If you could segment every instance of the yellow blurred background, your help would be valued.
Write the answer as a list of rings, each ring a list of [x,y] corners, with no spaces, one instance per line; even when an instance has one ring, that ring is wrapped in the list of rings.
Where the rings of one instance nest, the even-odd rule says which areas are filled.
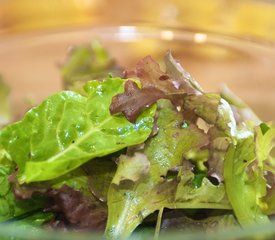
[[[0,35],[8,35],[17,33],[65,28],[73,28],[81,26],[110,25],[118,25],[134,24],[139,22],[150,23],[161,25],[182,27],[197,28],[209,31],[214,31],[248,37],[259,38],[271,40],[275,40],[275,0],[264,1],[256,0],[172,0],[168,1],[160,0],[132,0],[128,1],[122,0],[0,0]]]

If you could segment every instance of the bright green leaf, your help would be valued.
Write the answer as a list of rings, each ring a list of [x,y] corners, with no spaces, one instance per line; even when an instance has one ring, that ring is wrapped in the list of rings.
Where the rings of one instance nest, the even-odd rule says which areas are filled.
[[[256,155],[255,148],[254,136],[243,139],[238,139],[238,142],[236,146],[232,144],[229,148],[226,154],[224,164],[224,177],[226,192],[239,223],[244,226],[251,224],[268,222],[268,217],[262,213],[262,209],[263,203],[261,199],[265,194],[266,187],[266,183],[263,177],[263,170],[255,164]],[[247,166],[253,164],[255,165],[249,170],[247,170]]]
[[[83,93],[83,85],[88,81],[96,79],[96,80],[105,79],[111,72],[112,76],[118,77],[122,75],[122,71],[116,63],[110,56],[104,47],[100,43],[96,41],[92,41],[89,45],[85,46],[78,46],[72,49],[65,64],[61,68],[61,73],[64,83],[66,89],[73,90],[78,92]]]
[[[164,208],[230,208],[230,205],[226,201],[224,188],[222,185],[216,186],[212,185],[208,180],[203,180],[201,188],[195,188],[192,183],[194,176],[190,169],[186,171],[182,170],[182,176],[178,177],[165,179],[167,172],[173,168],[182,166],[183,158],[184,154],[193,149],[198,149],[207,142],[207,138],[204,133],[193,125],[187,128],[182,128],[182,115],[174,110],[170,103],[165,100],[159,102],[158,106],[159,108],[157,124],[159,128],[158,134],[146,142],[145,149],[145,153],[150,163],[149,173],[135,182],[120,182],[119,185],[112,183],[109,190],[108,197],[108,219],[106,231],[106,237],[113,239],[120,239],[127,238],[132,232],[143,220],[147,216],[155,211]],[[115,175],[114,179],[118,179],[125,174],[118,170]],[[210,190],[214,194],[210,197],[207,196]],[[133,160],[131,168],[135,167],[136,162]],[[184,196],[188,196],[191,194],[188,199],[184,199]]]
[[[201,95],[191,95],[186,97],[184,104],[184,108],[189,110],[193,110],[196,114],[210,124],[215,124],[217,120],[218,116],[218,108],[221,99],[219,95],[215,94],[205,94]]]
[[[11,161],[8,154],[4,150],[0,148],[0,207],[0,222],[6,221],[13,218],[40,208],[44,204],[42,199],[18,200],[14,195],[12,190],[12,186],[8,179],[9,175],[15,170],[14,162]]]
[[[124,86],[125,80],[118,78],[110,78],[102,82],[98,81],[91,81],[85,87],[88,97],[69,91],[58,93],[48,98],[40,105],[29,111],[22,120],[3,129],[0,133],[0,141],[13,160],[17,163],[19,167],[18,178],[20,183],[49,180],[60,176],[67,173],[93,158],[107,155],[129,146],[141,143],[145,141],[151,132],[155,110],[154,106],[150,107],[142,113],[134,124],[129,122],[124,116],[120,114],[112,116],[109,111],[109,107],[113,96],[124,91]]]
[[[258,160],[262,165],[263,163],[263,161],[268,160],[270,152],[275,145],[275,128],[266,124],[262,123],[258,128],[257,126],[255,130],[256,132],[256,151]],[[274,167],[275,164],[271,162],[271,166],[272,164]]]

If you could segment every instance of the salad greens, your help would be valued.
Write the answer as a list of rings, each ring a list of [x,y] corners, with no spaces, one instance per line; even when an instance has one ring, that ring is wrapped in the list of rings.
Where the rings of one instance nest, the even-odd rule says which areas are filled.
[[[64,85],[66,89],[77,91],[86,94],[83,91],[83,84],[88,81],[92,79],[105,79],[110,72],[114,76],[118,77],[122,77],[122,68],[117,64],[115,60],[111,58],[106,49],[97,41],[93,41],[86,47],[75,47],[71,49],[69,57],[65,64],[62,65],[60,70]]]
[[[186,128],[181,127],[182,120],[182,115],[174,110],[171,103],[159,101],[159,114],[157,122],[159,129],[158,135],[146,142],[144,149],[144,154],[139,153],[127,159],[124,155],[119,161],[117,171],[114,177],[108,193],[108,212],[107,235],[111,238],[127,237],[143,220],[148,215],[162,208],[217,208],[226,209],[231,207],[225,199],[224,185],[214,186],[205,177],[199,187],[194,187],[194,175],[188,167],[184,169],[178,169],[176,177],[171,179],[167,178],[167,174],[169,170],[182,165],[182,157],[192,149],[198,149],[207,143],[207,136],[199,129],[195,126],[190,126]],[[127,181],[116,181],[122,178],[126,180],[125,172],[131,171],[133,168],[136,172],[131,174]],[[144,168],[140,172],[140,165],[142,161]],[[128,165],[125,169],[125,161],[128,161]],[[132,178],[139,174],[139,179]],[[139,158],[139,163],[136,158]]]
[[[60,176],[76,168],[82,164],[93,158],[106,155],[132,145],[141,143],[147,139],[151,131],[155,109],[153,107],[144,112],[134,124],[127,121],[122,115],[118,116],[112,116],[109,111],[109,106],[113,96],[123,91],[124,80],[115,78],[109,78],[102,82],[93,81],[84,86],[88,97],[72,92],[64,92],[58,93],[50,97],[39,106],[29,111],[25,116],[23,120],[9,126],[1,131],[0,136],[0,141],[4,149],[6,149],[19,168],[17,176],[20,183],[49,180]]]
[[[263,123],[248,106],[226,88],[221,94],[205,93],[199,85],[168,52],[164,59],[165,71],[149,56],[139,61],[135,70],[123,72],[109,56],[105,49],[96,42],[87,47],[79,47],[74,50],[61,70],[65,85],[69,90],[54,94],[25,114],[22,120],[0,129],[0,221],[50,228],[82,230],[105,231],[106,239],[124,239],[130,237],[132,233],[144,228],[155,228],[155,238],[164,232],[174,229],[214,231],[215,229],[234,226],[243,227],[250,225],[268,222],[275,210],[275,173],[274,150],[275,128],[272,123]]]
[[[1,204],[0,213],[0,221],[3,222],[19,216],[24,215],[28,218],[29,213],[35,213],[37,209],[41,211],[41,210],[44,205],[44,200],[36,197],[29,199],[20,200],[16,198],[12,190],[12,185],[9,180],[9,176],[15,171],[15,163],[11,161],[7,153],[4,149],[0,149],[0,182],[1,186],[0,195],[0,206]]]

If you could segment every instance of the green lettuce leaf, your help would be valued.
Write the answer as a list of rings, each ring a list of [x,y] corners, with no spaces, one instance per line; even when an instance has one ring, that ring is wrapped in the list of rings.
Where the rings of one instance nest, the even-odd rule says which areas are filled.
[[[8,224],[4,223],[1,227],[1,240],[24,240],[32,238],[31,235],[36,235],[37,237],[40,233],[40,237],[41,239],[41,234],[45,234],[45,232],[40,232],[41,231],[41,226],[54,218],[52,213],[37,212],[33,212],[35,213],[26,214],[26,216],[14,217],[16,218],[11,219],[6,223]],[[3,227],[6,229],[10,229],[10,231],[5,231],[5,233],[3,233]]]
[[[183,174],[180,179],[180,181],[177,187],[177,190],[175,194],[175,202],[176,208],[195,208],[200,209],[198,208],[221,209],[232,209],[226,197],[225,193],[224,184],[222,183],[215,185],[210,182],[207,178],[203,177],[200,186],[194,184],[195,176],[191,171],[189,174]],[[173,208],[173,203],[167,208]]]
[[[255,113],[242,99],[237,96],[226,86],[224,86],[221,91],[221,96],[230,104],[232,108],[236,119],[238,123],[242,123],[244,122],[249,125],[255,126],[260,124],[262,122],[261,121],[257,115]]]
[[[209,166],[209,173],[217,177],[220,181],[224,180],[226,192],[238,221],[243,226],[250,224],[268,222],[268,218],[262,211],[266,206],[262,199],[266,193],[266,182],[263,175],[263,161],[267,158],[266,153],[268,148],[270,151],[270,144],[266,144],[265,140],[260,140],[256,145],[255,142],[253,125],[238,125],[230,105],[227,101],[216,94],[206,94],[202,95],[195,95],[187,96],[184,105],[185,109],[194,111],[197,116],[201,118],[213,127],[209,132],[211,140]],[[266,141],[270,141],[271,132],[265,137]],[[223,168],[223,176],[221,175],[221,168]],[[262,136],[258,134],[258,140]],[[212,169],[218,166],[220,169]]]
[[[180,88],[184,89],[186,94],[200,94],[204,92],[198,82],[195,81],[189,73],[185,71],[182,67],[173,57],[171,53],[171,51],[168,51],[165,56],[164,60],[167,74],[171,76],[171,77],[176,83],[180,85]]]
[[[256,151],[260,166],[261,165],[269,174],[267,175],[272,175],[271,180],[271,182],[268,176],[267,178],[267,182],[269,180],[268,184],[270,185],[268,189],[267,188],[267,193],[265,197],[264,195],[263,201],[268,205],[264,208],[263,209],[264,213],[269,215],[275,213],[275,187],[274,183],[275,165],[275,161],[274,154],[272,157],[272,150],[274,149],[275,143],[275,127],[270,124],[265,123],[261,123],[260,126],[256,127]]]
[[[44,204],[44,200],[40,198],[36,198],[25,200],[18,200],[14,195],[12,189],[12,185],[8,179],[9,175],[15,170],[15,165],[13,161],[11,161],[10,157],[4,149],[1,149],[0,145],[0,207],[0,222],[8,221],[9,220],[24,215],[28,215],[35,211],[42,208]]]
[[[117,164],[112,160],[110,156],[105,156],[107,157],[92,159],[94,160],[90,161],[82,166],[82,167],[87,174],[89,179],[88,184],[89,189],[96,198],[102,202],[107,202],[107,196],[109,188],[117,168]]]
[[[237,137],[240,138],[244,138],[248,136],[250,132],[247,130],[250,130],[249,126],[240,126],[242,127],[237,126],[237,123],[230,105],[227,101],[223,99],[220,95],[211,93],[200,95],[193,95],[185,97],[184,108],[187,110],[192,110],[197,116],[201,118],[209,124],[214,126],[221,131],[232,140]]]
[[[24,215],[16,217],[13,218],[8,221],[7,222],[7,223],[12,224],[14,224],[14,227],[22,226],[31,227],[32,225],[34,231],[36,226],[37,227],[38,227],[49,221],[53,219],[54,217],[53,213],[48,212],[36,211],[32,213],[28,213]]]
[[[192,149],[198,149],[208,143],[207,136],[194,125],[182,128],[183,118],[182,114],[176,112],[168,101],[163,100],[158,103],[159,110],[157,124],[159,128],[157,135],[147,141],[145,147],[145,153],[150,163],[149,172],[145,175],[141,176],[135,181],[129,177],[129,181],[120,182],[116,181],[111,184],[108,195],[108,220],[106,230],[106,236],[111,239],[120,239],[127,238],[138,225],[142,222],[145,217],[154,212],[165,207],[168,208],[212,208],[231,209],[225,197],[225,193],[223,185],[214,186],[210,181],[204,178],[200,187],[194,186],[193,181],[195,177],[191,168],[183,168],[183,159],[184,155]],[[167,176],[168,171],[177,167],[182,169],[174,179]],[[121,179],[122,175],[125,179],[125,173],[117,170],[114,179]],[[132,161],[132,170],[137,165],[137,161]],[[123,169],[118,162],[118,170]],[[213,193],[211,196],[209,192]]]
[[[271,124],[269,125],[265,123],[261,123],[259,127],[256,127],[256,150],[258,161],[262,166],[264,161],[267,161],[271,164],[269,165],[275,167],[275,163],[272,161],[268,161],[272,159],[270,159],[270,153],[273,148],[275,145],[275,126],[274,128]]]
[[[122,77],[122,70],[110,56],[106,49],[97,41],[92,41],[89,45],[85,46],[80,46],[74,47],[71,51],[65,64],[61,68],[61,75],[63,79],[64,83],[66,89],[73,90],[78,92],[83,93],[83,85],[88,81],[96,79],[97,80],[104,79],[108,74],[112,74],[112,76],[118,77]]]
[[[192,110],[200,117],[210,124],[215,124],[217,120],[218,116],[218,107],[220,103],[221,97],[217,94],[205,94],[201,95],[191,95],[186,97],[184,103],[184,108],[188,110]]]
[[[129,180],[134,182],[138,180],[144,175],[148,173],[150,167],[150,163],[145,155],[137,152],[134,156],[130,157],[126,155],[121,155],[119,159],[119,163],[117,171],[121,173],[119,174],[115,174],[114,179],[113,177],[112,183],[118,185],[123,181],[125,180]]]
[[[224,178],[223,179],[224,163],[224,157],[229,146],[232,141],[230,137],[226,136],[226,135],[223,131],[219,130],[218,130],[215,126],[210,128],[207,134],[209,135],[210,139],[209,154],[209,158],[207,162],[208,166],[208,174],[213,177],[217,179],[219,182],[223,182]]]
[[[224,179],[226,188],[226,192],[238,221],[243,226],[254,224],[266,223],[269,221],[267,216],[262,211],[264,204],[262,200],[266,193],[266,182],[263,176],[263,169],[259,163],[259,167],[256,161],[256,157],[254,135],[251,135],[250,137],[242,139],[238,139],[237,145],[231,144],[226,154],[224,164]]]
[[[52,221],[48,227],[58,228],[61,224],[61,228],[80,229],[100,230],[103,231],[106,225],[107,213],[107,206],[91,192],[89,184],[90,176],[88,172],[81,167],[80,167],[60,177],[47,181],[24,184],[19,185],[18,183],[13,186],[16,192],[16,195],[22,198],[31,200],[38,195],[45,199],[44,203],[41,207],[40,212],[51,212],[53,217]],[[97,169],[100,162],[95,161],[94,167]],[[58,219],[54,218],[57,212]],[[31,216],[28,212],[27,217]],[[13,222],[13,219],[9,220]],[[21,219],[24,219],[20,216]]]
[[[7,127],[0,132],[0,141],[4,148],[19,167],[18,176],[19,183],[39,181],[43,181],[55,178],[67,173],[93,158],[107,155],[129,146],[141,143],[147,139],[151,132],[154,119],[155,110],[155,106],[146,109],[139,117],[135,123],[130,123],[125,117],[120,114],[114,116],[110,114],[109,107],[113,96],[119,93],[123,92],[125,80],[118,78],[109,78],[104,81],[91,81],[85,86],[85,90],[88,96],[86,97],[76,93],[68,91],[55,94],[47,99],[40,105],[29,111],[22,120]]]

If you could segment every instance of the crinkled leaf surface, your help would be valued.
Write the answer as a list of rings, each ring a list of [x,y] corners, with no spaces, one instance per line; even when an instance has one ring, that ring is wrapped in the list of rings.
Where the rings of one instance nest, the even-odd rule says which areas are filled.
[[[150,87],[154,87],[167,94],[169,94],[177,92],[177,89],[176,89],[171,81],[170,77],[163,71],[161,69],[159,65],[156,61],[153,60],[151,56],[146,56],[146,57],[142,59],[137,63],[136,70],[137,76],[140,80],[142,84],[142,87],[146,88]]]
[[[6,152],[0,147],[0,222],[6,221],[41,208],[45,202],[41,199],[19,200],[15,198],[13,193],[11,184],[8,179],[9,175],[14,171],[15,167],[14,163],[11,160]]]
[[[155,102],[160,99],[170,99],[175,106],[181,108],[183,101],[183,95],[188,94],[197,95],[202,94],[202,90],[199,85],[179,64],[172,56],[170,51],[168,51],[164,59],[166,68],[166,72],[162,71],[159,64],[151,58],[151,55],[144,58],[137,63],[136,70],[133,74],[133,77],[139,78],[142,88],[140,89],[134,81],[128,81],[125,85],[125,91],[123,94],[119,94],[114,97],[110,109],[111,113],[122,112],[129,121],[133,122],[141,111]]]
[[[88,176],[85,171],[81,168],[78,168],[66,174],[52,180],[46,181],[20,184],[18,183],[17,179],[13,179],[13,186],[14,194],[20,199],[31,199],[34,194],[38,193],[43,194],[48,190],[52,188],[54,189],[58,189],[65,185],[66,185],[76,190],[80,191],[85,195],[90,196],[91,194],[89,190],[88,183]]]
[[[190,124],[187,128],[182,127],[184,120],[182,115],[176,111],[175,111],[170,102],[166,100],[163,100],[158,102],[159,110],[159,115],[157,124],[160,129],[157,136],[148,142],[146,147],[145,152],[150,160],[153,167],[156,165],[156,169],[154,170],[156,177],[158,181],[160,176],[165,176],[168,170],[180,165],[182,161],[185,154],[191,149],[197,149],[208,144],[208,138],[206,134],[201,130],[197,128],[194,124]]]
[[[119,94],[114,97],[113,96],[112,103],[110,106],[110,112],[113,114],[120,112],[122,112],[125,116],[130,122],[135,122],[137,117],[139,116],[140,112],[146,108],[147,108],[153,104],[159,99],[163,98],[167,98],[163,92],[156,88],[152,87],[142,88],[140,89],[137,84],[133,81],[128,80],[125,84],[125,91],[123,94]]]
[[[200,117],[210,124],[212,124],[216,123],[218,111],[217,111],[220,100],[221,99],[219,95],[215,94],[205,94],[203,95],[192,95],[188,96],[185,98],[184,107],[185,109],[192,110]]]
[[[117,185],[119,185],[121,181],[128,180],[134,181],[134,182],[140,179],[143,175],[147,175],[148,171],[149,173],[150,163],[145,154],[140,153],[136,152],[134,156],[130,157],[126,155],[121,155],[119,159],[119,162],[117,171],[121,173],[120,175],[116,174],[111,182]]]
[[[265,170],[269,171],[270,172],[268,173],[273,175],[272,180],[269,184],[270,184],[269,188],[267,189],[267,193],[265,197],[264,196],[264,201],[267,205],[267,208],[263,209],[266,214],[274,214],[275,210],[275,187],[273,179],[274,179],[275,169],[275,165],[274,156],[271,156],[271,152],[274,147],[275,143],[275,127],[270,124],[263,123],[259,125],[261,126],[256,127],[256,151],[259,163]]]
[[[261,198],[265,196],[266,192],[266,182],[263,177],[263,169],[255,164],[256,155],[255,148],[254,135],[243,139],[239,139],[236,145],[231,144],[226,154],[224,164],[224,177],[227,195],[233,208],[235,214],[240,224],[244,226],[257,223],[268,223],[268,217],[262,213],[261,207],[263,203],[262,204]],[[248,164],[252,164],[251,170],[247,170]]]
[[[134,182],[124,182],[117,184],[113,182],[110,187],[108,197],[108,219],[106,231],[106,237],[114,239],[119,239],[128,237],[131,233],[142,221],[147,216],[151,213],[164,207],[171,208],[230,208],[230,206],[224,199],[224,189],[223,185],[215,186],[205,179],[200,188],[195,188],[192,183],[194,176],[190,169],[179,173],[179,177],[169,179],[165,177],[169,169],[182,165],[183,157],[185,153],[192,149],[198,149],[205,144],[208,140],[204,133],[194,126],[182,128],[183,116],[175,111],[169,102],[162,100],[159,104],[159,114],[157,124],[159,128],[159,133],[147,142],[145,148],[145,153],[150,163],[150,168],[148,174],[139,178]],[[125,174],[118,170],[115,175],[115,179]],[[208,191],[212,191],[213,188],[213,194],[209,200]]]
[[[203,92],[201,88],[197,82],[193,79],[189,73],[187,73],[173,57],[170,50],[165,56],[164,61],[166,69],[166,72],[162,71],[158,63],[151,58],[151,56],[148,56],[139,61],[136,68],[137,75],[140,79],[143,87],[152,87],[156,88],[160,90],[168,95],[179,93],[195,94],[200,94]]]
[[[51,211],[59,213],[61,215],[65,225],[70,228],[97,230],[104,230],[106,224],[107,212],[107,207],[103,205],[94,198],[91,194],[87,195],[80,191],[70,187],[64,184],[61,188],[48,190],[45,195],[51,199],[51,204],[46,209],[46,211]],[[88,187],[87,181],[84,187]]]
[[[190,207],[188,208],[215,208],[226,209],[231,208],[225,196],[224,186],[222,183],[218,185],[214,185],[206,178],[202,178],[202,182],[200,187],[197,187],[189,183],[194,181],[194,174],[190,173],[188,174],[183,173],[180,179],[181,180],[178,185],[177,190],[175,195],[176,205],[181,206],[180,202],[184,207],[184,203],[188,203]]]
[[[23,201],[28,201],[33,200],[34,196],[38,195],[46,199],[40,210],[44,212],[58,213],[58,219],[56,220],[53,214],[53,218],[48,227],[66,229],[68,228],[75,229],[91,229],[102,230],[105,228],[107,215],[107,206],[98,200],[91,192],[89,188],[89,175],[80,167],[58,178],[52,180],[19,185],[14,186],[18,197],[28,199]]]
[[[270,189],[268,189],[266,196],[265,195],[263,199],[264,201],[267,205],[267,207],[263,209],[263,213],[267,214],[268,215],[274,215],[275,213],[275,190],[274,183]]]
[[[257,115],[255,113],[242,99],[237,96],[226,86],[224,86],[221,91],[221,95],[231,106],[235,117],[237,122],[240,124],[244,122],[247,124],[255,126],[255,125],[259,125],[261,122],[261,121]]]
[[[122,77],[122,70],[110,56],[106,49],[97,41],[92,41],[89,45],[83,46],[78,46],[73,48],[68,56],[68,58],[61,68],[61,73],[64,83],[66,89],[72,90],[83,93],[83,85],[88,81],[96,79],[97,80],[103,79],[111,73],[115,77]]]
[[[258,127],[256,127],[256,149],[258,160],[259,162],[263,163],[263,161],[268,160],[269,160],[269,156],[272,149],[275,145],[275,127],[271,126],[273,125],[268,126],[270,125],[263,123]],[[274,164],[272,161],[269,161],[271,165],[271,166],[275,166],[275,162]]]
[[[266,216],[262,212],[261,208],[263,208],[264,204],[261,199],[265,194],[265,190],[266,186],[263,174],[262,160],[255,161],[267,146],[258,152],[255,145],[253,129],[248,126],[238,127],[231,108],[227,101],[223,99],[217,94],[205,94],[203,95],[193,95],[187,96],[184,105],[186,109],[194,111],[194,113],[210,124],[214,126],[209,133],[211,140],[209,166],[211,168],[219,166],[220,169],[210,169],[209,173],[212,174],[220,180],[224,179],[227,195],[238,220],[243,225],[268,221]],[[223,177],[221,174],[221,168],[223,168]],[[249,164],[253,164],[248,168]],[[231,144],[229,148],[227,146]]]
[[[170,50],[166,54],[164,59],[166,68],[166,73],[171,77],[172,81],[174,84],[174,86],[180,89],[184,89],[185,93],[190,94],[195,94],[195,95],[203,93],[203,91],[201,87],[192,77],[189,73],[185,71],[182,67],[173,57]]]
[[[234,115],[230,106],[228,102],[222,98],[217,94],[208,93],[201,95],[191,95],[186,97],[184,103],[184,107],[185,109],[194,111],[195,114],[211,125],[215,125],[218,129],[231,138],[232,137],[238,137],[243,138],[248,136],[249,131],[246,131],[246,128],[243,127],[239,129],[238,128]]]
[[[215,177],[220,183],[224,180],[223,176],[224,166],[224,157],[228,148],[230,143],[232,142],[231,138],[227,136],[224,132],[220,130],[215,127],[211,127],[207,133],[210,138],[209,154],[209,158],[207,162],[208,164],[208,174],[213,177]]]
[[[29,111],[21,121],[7,127],[0,132],[0,141],[3,146],[17,164],[19,168],[18,177],[20,183],[49,180],[60,176],[74,169],[93,158],[106,155],[117,151],[126,147],[144,142],[151,132],[155,110],[154,106],[149,108],[141,114],[135,123],[130,123],[125,117],[120,114],[113,116],[110,114],[109,109],[112,97],[117,94],[123,92],[125,80],[118,78],[109,78],[102,82],[98,81],[91,81],[85,87],[88,97],[70,91],[58,93],[50,97],[37,107]]]

